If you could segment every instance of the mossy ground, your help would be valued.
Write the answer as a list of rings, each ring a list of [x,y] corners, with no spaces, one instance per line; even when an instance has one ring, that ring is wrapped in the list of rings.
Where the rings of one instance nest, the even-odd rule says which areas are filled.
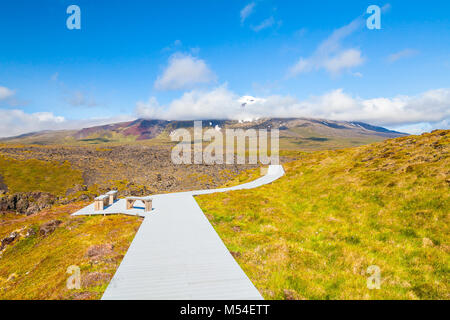
[[[286,175],[273,183],[259,188],[197,197],[198,202],[218,233],[245,272],[266,299],[450,299],[450,227],[448,214],[450,206],[450,130],[417,136],[409,136],[356,148],[296,155],[299,159],[285,165]],[[381,289],[367,289],[367,267],[377,265],[381,270]],[[248,181],[256,171],[241,177],[241,182]]]
[[[18,160],[0,155],[0,174],[8,187],[8,193],[37,191],[48,192],[57,195],[63,195],[67,189],[76,184],[83,184],[82,175],[80,171],[74,170],[69,162],[60,163],[52,161],[43,161],[34,159],[22,160]]]
[[[74,217],[69,215],[88,203],[77,203],[64,206],[55,207],[27,217],[11,213],[0,215],[0,239],[15,231],[19,231],[22,235],[5,249],[0,259],[0,299],[74,299],[82,297],[82,299],[99,299],[107,286],[108,279],[95,283],[84,285],[78,290],[67,290],[66,281],[71,276],[67,272],[67,268],[72,265],[80,266],[82,278],[94,272],[108,274],[112,277],[126,252],[141,222],[140,218],[120,215],[108,216],[84,216]],[[107,255],[94,260],[86,255],[88,250],[93,245],[113,245],[113,251]],[[39,226],[44,223],[56,219],[61,220],[62,224],[58,226],[54,232],[47,236],[39,235]],[[32,228],[38,232],[27,239],[23,234],[28,228]]]

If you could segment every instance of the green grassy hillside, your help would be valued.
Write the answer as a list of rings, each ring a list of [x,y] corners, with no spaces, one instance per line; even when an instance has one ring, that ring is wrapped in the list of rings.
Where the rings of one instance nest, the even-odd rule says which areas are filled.
[[[450,130],[415,136],[403,137],[356,148],[302,154],[298,160],[285,165],[286,176],[269,185],[250,190],[200,196],[197,200],[218,233],[243,269],[266,299],[450,299],[450,223],[448,214],[450,210]],[[367,267],[375,265],[381,269],[381,289],[367,289]],[[242,180],[253,175],[248,173]]]
[[[67,189],[76,184],[82,184],[83,181],[81,172],[73,169],[69,162],[60,163],[53,161],[42,161],[34,159],[22,160],[17,160],[0,155],[0,174],[3,178],[4,182],[7,186],[10,193],[21,192],[39,191],[51,193],[55,195],[63,195]]]

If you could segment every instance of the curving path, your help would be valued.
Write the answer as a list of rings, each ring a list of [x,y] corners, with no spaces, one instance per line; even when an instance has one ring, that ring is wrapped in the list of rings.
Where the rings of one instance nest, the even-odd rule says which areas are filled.
[[[270,165],[266,175],[251,182],[227,188],[193,191],[158,195],[154,196],[153,204],[154,210],[149,214],[143,214],[143,209],[123,210],[124,200],[119,200],[103,212],[93,212],[92,205],[77,211],[74,215],[123,213],[128,214],[137,214],[145,217],[123,260],[103,295],[102,299],[202,299],[263,299],[260,294],[229,252],[193,197],[197,195],[253,188],[270,183],[284,175],[284,171],[282,165]]]

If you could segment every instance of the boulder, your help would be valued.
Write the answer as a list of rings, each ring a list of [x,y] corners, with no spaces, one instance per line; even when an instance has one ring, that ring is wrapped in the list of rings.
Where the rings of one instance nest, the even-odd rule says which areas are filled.
[[[90,199],[90,197],[88,195],[84,194],[83,194],[79,196],[77,200],[80,201],[89,201]]]
[[[35,204],[34,204],[27,208],[26,213],[24,214],[28,216],[33,214],[39,212],[39,206]]]
[[[0,211],[16,211],[17,213],[24,214],[28,215],[33,214],[43,209],[50,207],[55,203],[56,197],[49,193],[41,192],[29,192],[17,193],[10,195],[4,196],[0,198]]]
[[[285,299],[286,300],[298,300],[297,295],[297,294],[294,290],[288,289],[284,289],[283,292]]]
[[[16,232],[12,232],[11,234],[1,240],[0,246],[0,250],[3,250],[7,245],[11,244],[14,240],[18,238],[19,234]]]
[[[87,187],[83,185],[76,184],[74,187],[67,189],[66,194],[66,196],[68,196],[76,193],[82,191],[87,191]]]
[[[39,211],[40,210],[51,207],[55,202],[56,201],[56,197],[53,195],[49,193],[37,192],[38,193],[33,193],[32,196],[35,197],[37,206],[39,207]]]
[[[33,236],[36,235],[36,231],[32,228],[30,228],[26,231],[25,238],[28,238]]]
[[[20,198],[18,194],[16,205],[15,203],[15,210],[22,213],[26,212],[29,205],[29,201],[28,201],[27,197],[22,194],[20,194]]]
[[[235,258],[239,258],[241,255],[241,253],[240,252],[230,251],[231,255]]]
[[[52,220],[50,221],[49,221],[40,226],[39,231],[40,235],[45,236],[47,236],[55,231],[55,229],[63,222],[59,220]]]

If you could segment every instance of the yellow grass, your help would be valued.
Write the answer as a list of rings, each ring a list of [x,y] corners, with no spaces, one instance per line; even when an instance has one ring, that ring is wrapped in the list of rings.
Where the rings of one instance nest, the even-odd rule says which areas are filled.
[[[285,165],[286,175],[272,184],[255,189],[199,196],[197,200],[218,233],[243,269],[266,299],[450,299],[449,215],[450,201],[450,163],[449,159],[450,131],[446,130],[420,136],[409,136],[356,148],[297,155],[300,159]],[[367,267],[375,265],[381,269],[381,288],[372,290],[367,288]]]
[[[72,265],[80,267],[82,280],[94,272],[98,272],[112,276],[120,263],[141,223],[141,218],[118,215],[110,216],[75,217],[68,215],[87,204],[80,203],[52,208],[28,217],[10,214],[0,216],[0,237],[2,238],[14,231],[20,232],[21,236],[5,249],[0,259],[0,299],[99,299],[109,283],[108,277],[97,283],[87,283],[80,289],[68,290],[65,283],[70,276],[67,272],[67,268]],[[87,251],[91,246],[109,244],[113,245],[113,251],[97,259],[93,259],[87,256]],[[61,220],[62,224],[57,227],[55,231],[46,237],[39,234],[39,225],[55,219]],[[27,238],[24,236],[29,228],[36,230],[37,234]]]

